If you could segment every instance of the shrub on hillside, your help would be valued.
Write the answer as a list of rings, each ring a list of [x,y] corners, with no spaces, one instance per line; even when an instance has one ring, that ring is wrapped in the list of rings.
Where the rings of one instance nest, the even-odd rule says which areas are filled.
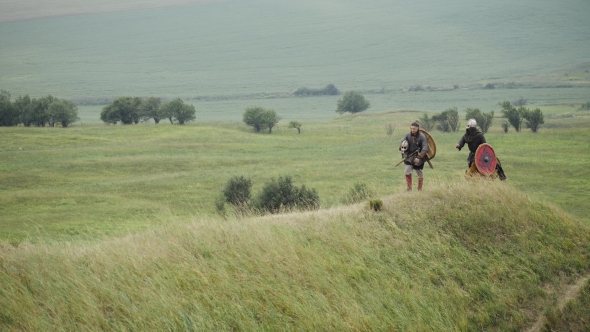
[[[587,102],[583,104],[582,105],[580,109],[583,110],[585,110],[590,111],[590,101]]]
[[[337,108],[336,113],[342,114],[348,112],[352,114],[358,113],[364,111],[370,107],[370,102],[366,100],[362,94],[358,92],[354,91],[347,91],[340,100],[337,101]]]
[[[251,197],[251,190],[252,184],[251,180],[246,178],[243,176],[234,176],[228,180],[225,186],[222,190],[222,192],[225,198],[225,201],[235,206],[243,206],[247,204]]]
[[[255,207],[262,211],[267,211],[271,213],[277,213],[283,210],[290,210],[296,208],[304,210],[309,210],[318,209],[320,205],[319,195],[314,188],[308,188],[304,185],[298,188],[294,185],[290,176],[280,177],[276,179],[272,179],[264,185],[255,202]]]

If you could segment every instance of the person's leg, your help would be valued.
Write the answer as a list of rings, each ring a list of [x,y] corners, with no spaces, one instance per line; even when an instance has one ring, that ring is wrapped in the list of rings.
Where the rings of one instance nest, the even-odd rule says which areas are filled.
[[[416,169],[416,171],[418,179],[418,190],[422,190],[423,182],[424,181],[423,174],[423,170],[419,169]]]
[[[404,172],[405,174],[407,187],[407,191],[411,191],[412,189],[412,174],[413,166],[411,165],[406,165],[405,172]]]

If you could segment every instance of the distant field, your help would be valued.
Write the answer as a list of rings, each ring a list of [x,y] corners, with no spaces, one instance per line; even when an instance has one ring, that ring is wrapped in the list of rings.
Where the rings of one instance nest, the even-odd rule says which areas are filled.
[[[100,13],[143,9],[197,3],[204,3],[218,1],[220,0],[170,0],[166,1],[158,0],[107,0],[95,1],[55,0],[45,1],[25,0],[0,0],[0,22],[27,20],[74,15],[79,15]]]
[[[111,98],[124,95],[194,98],[200,96],[231,96],[255,93],[288,93],[302,86],[321,87],[333,82],[340,90],[395,91],[418,85],[451,88],[455,85],[462,88],[475,82],[483,84],[549,73],[590,61],[590,24],[587,19],[590,3],[572,0],[562,2],[526,0],[515,3],[511,1],[458,0],[450,3],[430,0],[410,2],[398,0],[342,1],[313,1],[229,0],[205,5],[197,4],[146,9],[0,23],[0,88],[10,91],[15,96],[27,94],[38,96],[49,94],[71,99]],[[443,110],[458,103],[446,100],[447,94],[425,94],[400,108]],[[565,102],[582,102],[584,97],[576,94]],[[376,104],[374,110],[398,109],[393,101],[385,109]],[[225,105],[220,103],[220,112],[224,112]],[[3,6],[16,3],[3,1]]]

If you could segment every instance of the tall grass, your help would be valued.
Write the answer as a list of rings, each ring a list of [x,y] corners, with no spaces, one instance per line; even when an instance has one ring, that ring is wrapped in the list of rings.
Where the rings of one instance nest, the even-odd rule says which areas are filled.
[[[0,327],[6,331],[51,329],[82,330],[366,330],[439,331],[474,330],[521,331],[550,305],[560,284],[590,269],[590,231],[559,210],[533,199],[504,183],[475,181],[438,184],[420,193],[405,193],[383,196],[383,210],[377,213],[360,204],[309,212],[240,219],[194,218],[188,223],[177,223],[173,217],[168,225],[133,235],[96,242],[20,244],[16,247],[5,243],[0,248]]]

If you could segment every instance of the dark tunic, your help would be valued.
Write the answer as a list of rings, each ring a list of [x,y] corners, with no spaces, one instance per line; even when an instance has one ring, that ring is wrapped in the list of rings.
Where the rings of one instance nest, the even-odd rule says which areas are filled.
[[[478,131],[476,127],[471,127],[466,129],[466,133],[464,135],[458,143],[459,147],[458,148],[460,151],[467,143],[470,153],[467,159],[469,167],[470,167],[474,160],[475,153],[480,144],[486,143],[485,137],[481,131]]]
[[[424,155],[428,152],[428,142],[426,136],[419,131],[414,135],[410,132],[406,134],[402,141],[407,139],[408,143],[408,149],[406,155],[410,155],[416,151],[418,151],[417,156],[421,160],[420,165],[414,165],[413,159],[409,161],[404,162],[405,165],[413,165],[415,169],[421,169],[424,167],[424,163],[423,159]]]

